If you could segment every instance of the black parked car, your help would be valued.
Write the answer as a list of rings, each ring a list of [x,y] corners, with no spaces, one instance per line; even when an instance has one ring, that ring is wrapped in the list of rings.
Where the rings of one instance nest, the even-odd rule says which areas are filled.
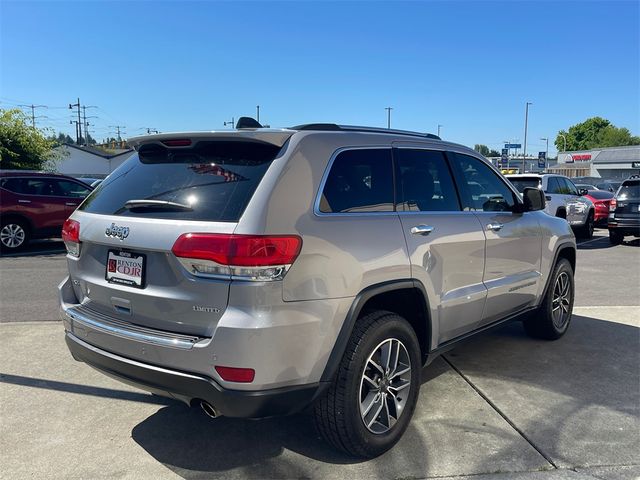
[[[610,212],[608,221],[609,239],[612,244],[618,244],[622,242],[625,236],[632,236],[640,237],[640,175],[634,175],[622,182],[610,204]]]

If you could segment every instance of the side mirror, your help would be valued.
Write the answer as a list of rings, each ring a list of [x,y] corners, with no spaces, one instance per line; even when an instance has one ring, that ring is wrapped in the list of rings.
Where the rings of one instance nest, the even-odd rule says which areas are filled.
[[[545,209],[546,204],[544,192],[538,188],[526,187],[523,193],[524,211],[536,211]]]
[[[578,190],[578,193],[583,196],[583,195],[587,195],[588,194],[588,190],[583,188]]]

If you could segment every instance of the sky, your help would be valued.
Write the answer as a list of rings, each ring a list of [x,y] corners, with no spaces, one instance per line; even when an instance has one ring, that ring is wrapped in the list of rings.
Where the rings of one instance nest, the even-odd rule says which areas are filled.
[[[556,153],[553,143],[558,131],[593,116],[601,116],[640,135],[640,1],[530,1],[296,2],[158,1],[154,2],[60,1],[38,2],[0,0],[0,109],[29,104],[49,106],[36,109],[38,125],[76,136],[68,104],[80,99],[89,117],[91,135],[98,140],[113,135],[115,125],[120,125],[125,138],[141,134],[148,128],[169,131],[225,129],[224,122],[240,116],[255,116],[259,104],[261,123],[280,128],[313,121],[386,127],[388,107],[392,107],[391,127],[436,133],[440,124],[442,138],[467,145],[484,144],[499,151],[504,141],[524,142],[525,102],[533,102],[529,108],[527,152],[545,151],[544,137],[548,137],[551,157]]]

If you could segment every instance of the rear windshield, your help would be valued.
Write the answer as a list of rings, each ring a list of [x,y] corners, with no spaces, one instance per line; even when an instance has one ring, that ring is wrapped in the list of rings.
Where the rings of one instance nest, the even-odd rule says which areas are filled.
[[[631,181],[626,181],[621,185],[620,189],[617,194],[617,198],[622,200],[629,199],[640,199],[640,180],[635,180]]]
[[[239,141],[202,141],[190,148],[168,148],[154,144],[141,146],[139,152],[124,163],[96,188],[79,209],[91,213],[151,218],[237,222],[271,163],[280,151],[280,147],[262,143]]]
[[[532,188],[539,188],[540,182],[539,178],[534,177],[530,178],[507,178],[515,187],[520,193],[523,193],[525,188],[531,187]]]

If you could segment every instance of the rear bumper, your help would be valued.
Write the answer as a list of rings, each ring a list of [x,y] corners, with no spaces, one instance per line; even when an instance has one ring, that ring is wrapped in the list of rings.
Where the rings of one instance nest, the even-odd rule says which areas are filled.
[[[66,332],[66,343],[74,359],[88,364],[103,373],[135,387],[158,394],[175,398],[191,404],[204,400],[211,404],[222,416],[252,418],[260,418],[299,412],[312,403],[328,384],[324,382],[313,384],[259,391],[243,391],[222,389],[213,379],[198,375],[166,369],[122,357],[100,349],[81,340],[71,333]]]
[[[608,224],[608,230],[614,230],[625,235],[631,235],[640,236],[640,217],[636,218],[619,218],[609,219]]]

